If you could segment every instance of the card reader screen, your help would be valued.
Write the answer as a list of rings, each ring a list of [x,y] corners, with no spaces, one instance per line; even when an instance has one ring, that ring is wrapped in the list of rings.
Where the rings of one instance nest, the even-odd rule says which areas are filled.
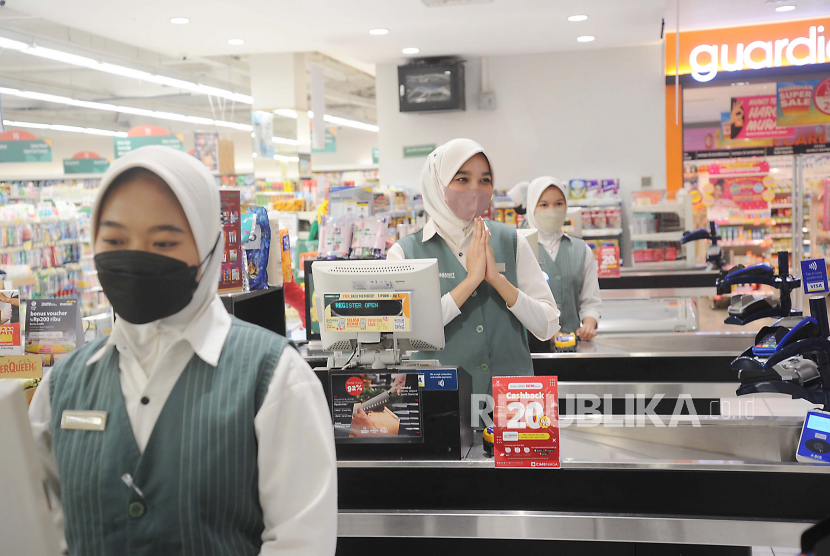
[[[339,300],[331,303],[331,311],[333,316],[352,317],[363,317],[386,316],[393,317],[402,315],[403,309],[403,301],[398,299],[390,300],[384,300]]]
[[[821,417],[814,415],[810,415],[807,422],[807,428],[814,430],[830,433],[830,418]]]

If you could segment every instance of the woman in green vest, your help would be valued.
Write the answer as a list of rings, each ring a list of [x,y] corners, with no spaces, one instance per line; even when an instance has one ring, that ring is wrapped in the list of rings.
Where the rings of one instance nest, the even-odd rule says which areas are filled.
[[[560,325],[563,332],[576,334],[581,340],[590,340],[595,337],[600,316],[601,300],[597,274],[597,265],[590,247],[581,239],[569,236],[561,230],[566,219],[567,203],[567,191],[565,185],[556,178],[546,176],[535,179],[528,188],[526,220],[529,228],[538,229],[540,263],[549,279],[549,285],[560,311]]]
[[[169,147],[147,146],[116,160],[104,176],[91,215],[91,232],[99,281],[117,316],[112,335],[89,343],[61,360],[50,372],[46,372],[30,406],[30,417],[53,493],[59,493],[66,542],[71,556],[138,555],[246,555],[271,554],[334,555],[336,540],[336,460],[328,406],[319,380],[285,338],[229,316],[216,292],[222,267],[228,255],[220,225],[220,200],[214,177],[198,159]],[[223,217],[239,221],[233,207]]]
[[[558,310],[533,252],[525,238],[518,235],[515,227],[488,220],[482,220],[481,216],[490,205],[493,189],[493,169],[481,145],[468,139],[456,139],[440,147],[430,154],[422,172],[421,187],[425,209],[430,218],[422,230],[401,240],[388,251],[387,259],[438,258],[445,340],[445,350],[437,352],[418,351],[413,358],[440,360],[443,364],[460,366],[472,376],[473,393],[490,394],[493,376],[530,376],[533,371],[525,328],[542,340],[551,338],[558,331]]]

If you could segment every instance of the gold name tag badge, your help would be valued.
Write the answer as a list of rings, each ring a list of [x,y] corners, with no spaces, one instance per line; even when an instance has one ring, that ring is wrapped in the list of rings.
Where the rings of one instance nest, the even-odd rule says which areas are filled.
[[[76,430],[105,431],[108,413],[104,411],[72,410],[64,410],[62,414],[61,423],[61,429]]]
[[[496,263],[497,271],[500,273],[504,273],[505,271],[505,263]]]

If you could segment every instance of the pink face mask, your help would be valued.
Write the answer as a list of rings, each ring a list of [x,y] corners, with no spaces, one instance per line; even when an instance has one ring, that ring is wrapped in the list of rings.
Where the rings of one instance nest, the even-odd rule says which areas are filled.
[[[490,205],[492,193],[481,189],[476,189],[461,191],[457,191],[449,188],[445,188],[445,199],[447,204],[453,213],[460,219],[464,221],[469,222],[482,215]]]

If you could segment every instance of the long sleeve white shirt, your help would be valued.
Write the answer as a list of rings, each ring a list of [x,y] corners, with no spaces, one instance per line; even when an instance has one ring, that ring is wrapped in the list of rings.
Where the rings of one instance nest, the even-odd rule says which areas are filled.
[[[598,280],[597,264],[592,249],[586,244],[586,253],[583,265],[583,282],[579,297],[579,315],[580,323],[587,317],[592,317],[599,322],[601,313],[601,295]],[[539,245],[546,250],[552,260],[556,261],[563,233],[552,235],[539,233]]]
[[[309,366],[295,350],[287,347],[283,352],[274,371],[261,407],[253,422],[258,445],[259,495],[264,523],[260,556],[314,556],[335,554],[337,533],[337,473],[333,431],[327,403],[322,386]],[[143,452],[163,407],[193,353],[212,366],[217,364],[231,325],[231,320],[220,299],[216,297],[209,309],[188,328],[182,339],[169,347],[161,359],[163,363],[147,373],[115,334],[90,360],[89,364],[101,358],[108,349],[118,349],[121,386],[129,419],[139,450]],[[52,445],[49,375],[47,371],[33,398],[29,410],[29,417],[54,495],[59,496],[59,485],[54,451]],[[62,514],[55,517],[57,524],[63,524]],[[140,402],[145,397],[150,401],[145,405]]]
[[[519,295],[515,304],[507,309],[522,323],[525,328],[541,340],[550,339],[559,329],[559,311],[536,258],[526,238],[519,234],[517,243],[516,266]],[[443,323],[445,327],[462,312],[449,292],[441,298]],[[472,237],[470,233],[458,250],[450,249],[462,266],[466,269],[466,253]],[[440,230],[431,219],[424,228],[423,241],[429,240],[437,233],[450,246],[451,242],[447,242]],[[407,257],[400,245],[396,244],[387,251],[387,260],[403,260]]]

